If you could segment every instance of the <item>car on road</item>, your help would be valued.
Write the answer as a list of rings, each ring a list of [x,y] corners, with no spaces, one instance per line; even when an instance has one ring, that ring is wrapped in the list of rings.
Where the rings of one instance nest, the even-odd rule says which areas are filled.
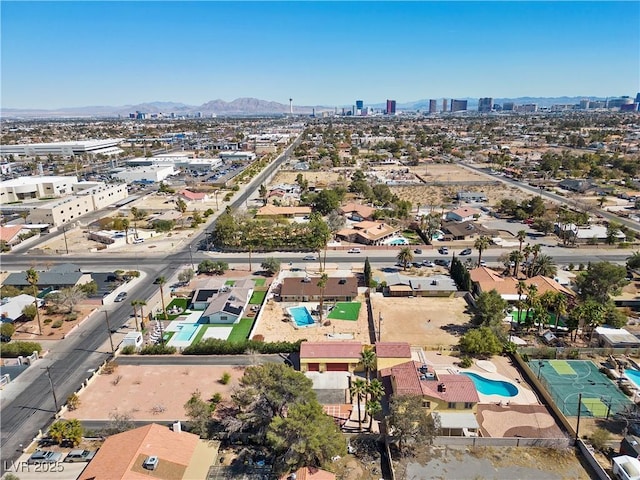
[[[422,254],[422,250],[420,249],[415,249],[414,252],[416,254]]]
[[[435,265],[436,264],[432,261],[428,260],[425,260],[422,262],[423,266],[428,267],[434,267]]]
[[[361,249],[359,248],[352,248],[348,250],[347,253],[361,253]]]
[[[463,256],[471,255],[472,251],[470,248],[466,248],[460,252],[460,255]]]
[[[69,452],[65,458],[63,462],[87,462],[91,460],[95,455],[97,451],[91,450],[87,450],[77,449]]]
[[[435,265],[446,267],[448,268],[449,267],[451,262],[448,260],[441,259],[437,259],[434,261]]]
[[[445,255],[449,253],[447,247],[440,247],[438,250],[439,253]]]
[[[317,257],[314,255],[307,255],[303,257],[303,260],[308,261],[313,261],[317,260]]]
[[[126,293],[128,292],[121,292],[115,297],[114,302],[123,302],[126,298],[128,294]]]
[[[479,262],[479,266],[486,267],[487,265],[486,261],[482,260]]]
[[[142,238],[135,238],[133,241],[134,244],[137,244],[144,243],[144,239]]]
[[[41,450],[36,450],[29,458],[27,461],[28,464],[56,463],[60,461],[62,457],[62,453],[58,452],[49,451]]]

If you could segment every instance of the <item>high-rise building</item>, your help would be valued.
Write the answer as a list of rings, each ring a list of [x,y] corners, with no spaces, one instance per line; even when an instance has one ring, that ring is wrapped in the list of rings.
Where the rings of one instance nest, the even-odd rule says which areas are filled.
[[[395,115],[396,113],[396,101],[387,99],[386,104],[386,113],[389,115]]]
[[[361,115],[363,111],[363,105],[364,107],[363,100],[356,100],[355,111],[355,115]]]
[[[481,112],[491,112],[493,108],[493,99],[490,97],[483,97],[485,98],[480,98],[478,104],[478,111]]]
[[[502,106],[504,112],[505,111],[514,111],[515,106],[514,102],[504,102]]]
[[[462,100],[452,99],[451,102],[451,112],[466,111],[467,109],[467,100]]]
[[[635,102],[633,103],[636,103],[640,104],[640,92],[638,92],[635,98]]]
[[[586,110],[590,108],[590,100],[588,99],[581,99],[579,103],[579,109],[582,110]]]
[[[429,112],[430,114],[437,113],[437,101],[434,99],[430,99],[429,102]]]
[[[447,112],[448,110],[448,99],[444,98],[443,97],[442,106],[442,112]]]

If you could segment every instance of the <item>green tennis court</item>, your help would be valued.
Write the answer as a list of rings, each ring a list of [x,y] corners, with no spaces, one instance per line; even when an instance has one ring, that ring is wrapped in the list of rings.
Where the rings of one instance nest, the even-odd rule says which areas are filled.
[[[333,308],[329,314],[327,318],[331,319],[342,320],[355,321],[358,319],[361,303],[359,302],[338,302]]]
[[[559,375],[578,375],[575,371],[567,361],[561,360],[550,360],[549,363]]]
[[[579,411],[581,415],[599,418],[608,417],[632,405],[631,401],[620,389],[617,385],[601,372],[596,364],[587,360],[531,360],[528,365],[547,390],[560,410],[567,416],[576,417]]]

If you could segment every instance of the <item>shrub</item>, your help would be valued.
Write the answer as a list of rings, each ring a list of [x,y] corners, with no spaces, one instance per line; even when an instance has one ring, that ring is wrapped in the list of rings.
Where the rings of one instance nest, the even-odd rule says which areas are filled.
[[[176,353],[176,347],[168,346],[160,344],[155,345],[148,345],[142,348],[140,352],[141,355],[170,355]]]
[[[64,321],[70,322],[72,321],[76,321],[78,317],[78,314],[74,312],[72,313],[66,314],[64,318]]]
[[[294,342],[261,342],[253,340],[245,340],[237,342],[231,342],[214,338],[210,338],[188,346],[182,353],[185,355],[212,355],[216,354],[221,355],[238,355],[245,354],[248,350],[252,350],[258,353],[264,354],[293,353],[299,352],[300,344],[305,339]]]
[[[57,320],[53,322],[51,326],[53,328],[59,328],[63,325],[63,321],[61,320]]]
[[[72,393],[67,399],[67,408],[71,411],[76,410],[80,405],[80,399],[78,395],[76,393]]]
[[[468,368],[472,366],[472,359],[468,356],[463,356],[460,361],[459,363],[461,368]]]
[[[252,340],[256,342],[264,342],[264,336],[260,334],[255,334]]]
[[[9,323],[1,323],[0,326],[0,334],[4,335],[5,336],[12,337],[15,332],[15,327],[13,324]]]
[[[111,361],[106,363],[102,370],[102,373],[108,375],[113,374],[116,370],[118,366],[118,365],[115,361]]]
[[[4,343],[0,344],[0,357],[5,358],[15,358],[21,356],[26,356],[30,355],[36,350],[39,354],[42,350],[42,347],[39,343],[33,342],[16,341],[14,342]]]
[[[219,381],[221,384],[226,385],[230,382],[231,378],[231,376],[228,372],[224,372],[222,376]]]
[[[121,351],[122,354],[125,355],[130,355],[135,353],[135,347],[132,345],[128,345],[124,347],[123,347]]]
[[[611,435],[609,431],[602,428],[598,428],[593,431],[589,439],[593,447],[598,450],[603,451],[607,450],[608,443],[611,437]]]

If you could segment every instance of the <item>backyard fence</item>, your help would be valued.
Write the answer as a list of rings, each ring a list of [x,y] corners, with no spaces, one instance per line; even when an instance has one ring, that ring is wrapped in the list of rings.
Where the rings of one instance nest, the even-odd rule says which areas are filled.
[[[439,436],[434,439],[434,445],[443,446],[460,446],[483,447],[493,446],[498,447],[530,447],[553,448],[568,448],[573,446],[573,440],[567,437],[559,438],[532,438],[510,437],[481,437]]]
[[[605,470],[599,463],[595,457],[593,453],[593,448],[589,445],[588,445],[579,438],[576,443],[576,444],[580,453],[585,459],[599,480],[611,480],[611,478]]]

